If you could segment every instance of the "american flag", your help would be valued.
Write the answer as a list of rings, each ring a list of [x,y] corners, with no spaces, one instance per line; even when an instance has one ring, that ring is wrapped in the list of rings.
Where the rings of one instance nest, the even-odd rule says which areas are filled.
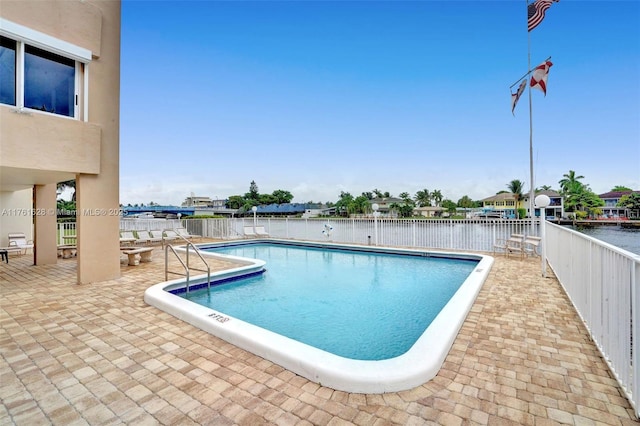
[[[557,2],[560,0],[536,0],[532,3],[528,4],[528,31],[530,32],[540,24],[544,18],[546,10],[551,6],[552,2]]]

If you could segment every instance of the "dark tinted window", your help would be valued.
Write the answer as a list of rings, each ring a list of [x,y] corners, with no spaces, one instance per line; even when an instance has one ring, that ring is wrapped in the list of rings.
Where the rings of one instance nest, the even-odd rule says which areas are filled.
[[[0,37],[0,103],[12,105],[16,105],[16,41],[4,37]]]
[[[24,107],[72,117],[74,113],[75,83],[75,61],[29,46],[25,46],[25,58]]]

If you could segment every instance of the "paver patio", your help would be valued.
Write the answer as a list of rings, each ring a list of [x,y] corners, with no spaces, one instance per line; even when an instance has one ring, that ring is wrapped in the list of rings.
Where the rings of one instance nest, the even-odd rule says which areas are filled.
[[[0,355],[0,425],[108,425],[119,424],[146,425],[257,425],[264,424],[287,425],[417,425],[430,424],[549,425],[554,424],[599,425],[637,424],[631,408],[555,278],[541,278],[539,259],[497,258],[488,279],[465,322],[439,374],[432,381],[409,391],[376,395],[351,394],[322,387],[143,303],[143,290],[164,279],[164,255],[158,247],[152,263],[123,267],[121,279],[87,285],[76,285],[76,259],[59,260],[57,265],[34,267],[32,256],[11,256],[9,264],[0,264]],[[211,262],[214,269],[223,269],[228,265]]]

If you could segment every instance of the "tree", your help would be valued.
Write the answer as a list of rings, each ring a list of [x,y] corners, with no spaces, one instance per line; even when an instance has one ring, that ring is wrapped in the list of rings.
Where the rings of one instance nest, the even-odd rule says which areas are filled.
[[[235,196],[229,196],[226,204],[227,208],[234,209],[239,209],[245,204],[245,200],[244,197],[237,195],[233,195]]]
[[[403,192],[399,194],[399,196],[405,203],[409,203],[413,204],[413,201],[410,196],[409,193],[405,192]]]
[[[413,211],[414,207],[412,200],[410,203],[393,203],[390,205],[390,209],[395,210],[398,214],[399,217],[410,217],[413,215]]]
[[[610,191],[613,192],[619,192],[632,191],[632,189],[621,185],[617,185]]]
[[[434,190],[431,195],[434,200],[436,206],[440,206],[440,204],[443,198],[443,196],[440,190]]]
[[[537,189],[536,188],[536,192],[543,191],[547,191],[552,190],[552,187],[548,185],[543,185]]]
[[[390,198],[391,196],[391,195],[388,191],[384,192],[384,193],[377,189],[375,189],[372,191],[377,198]]]
[[[512,180],[508,185],[507,183],[507,187],[512,194],[513,192],[515,199],[515,207],[517,210],[519,203],[519,201],[523,199],[523,191],[524,183],[517,179]]]
[[[632,194],[625,195],[621,197],[616,206],[634,210],[640,210],[640,193],[630,193]]]
[[[341,191],[340,195],[340,199],[335,203],[336,213],[337,215],[341,215],[348,216],[349,212],[349,208],[352,203],[354,199],[352,195],[347,192]]]
[[[245,198],[249,200],[253,200],[257,202],[259,199],[259,192],[258,187],[255,181],[253,179],[250,184],[249,192],[245,194]]]
[[[66,189],[68,188],[74,190],[72,196],[71,201],[75,202],[76,200],[76,183],[75,179],[71,180],[70,180],[57,183],[57,189],[58,195]]]
[[[451,215],[455,214],[457,210],[456,211],[457,206],[454,202],[448,199],[446,199],[442,201],[442,207]]]
[[[583,184],[579,180],[585,177],[581,175],[576,177],[575,171],[569,169],[569,173],[563,175],[563,179],[558,182],[560,186],[562,194],[568,193],[569,188],[574,189],[576,188],[576,183]]]
[[[294,197],[289,191],[283,190],[274,190],[272,194],[276,201],[275,202],[279,204],[290,203],[291,201]]]
[[[471,208],[475,207],[475,202],[468,196],[466,195],[464,196],[458,200],[457,205],[458,207],[465,208]],[[444,207],[444,203],[443,201],[443,205]]]
[[[431,194],[429,190],[425,188],[425,189],[417,191],[414,197],[414,200],[418,206],[422,207],[426,207],[431,206]]]

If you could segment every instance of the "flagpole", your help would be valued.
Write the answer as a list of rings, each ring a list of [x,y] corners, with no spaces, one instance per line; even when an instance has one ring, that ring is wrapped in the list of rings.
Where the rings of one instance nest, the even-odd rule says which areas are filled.
[[[531,223],[531,231],[533,232],[535,222],[534,201],[534,182],[533,159],[533,133],[532,110],[532,103],[531,84],[528,84],[529,112],[529,119],[530,123],[529,128],[529,139],[530,173],[530,185],[529,204],[529,208]],[[531,35],[530,31],[527,31],[528,37],[528,64],[527,69],[531,71]],[[528,8],[528,0],[525,0]]]

